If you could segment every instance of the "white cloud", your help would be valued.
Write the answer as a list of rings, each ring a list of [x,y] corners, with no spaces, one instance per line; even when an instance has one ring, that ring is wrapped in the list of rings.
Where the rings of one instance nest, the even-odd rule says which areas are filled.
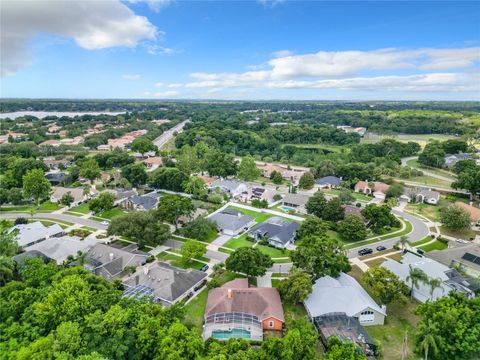
[[[258,3],[267,8],[272,8],[286,1],[284,0],[257,0],[258,2]]]
[[[276,58],[280,57],[284,57],[293,55],[294,54],[290,51],[288,50],[280,50],[272,53],[272,56]]]
[[[119,0],[99,1],[74,1],[60,0],[54,1],[38,0],[1,1],[2,20],[1,31],[1,50],[2,76],[13,74],[22,68],[33,63],[32,55],[29,51],[28,46],[32,38],[39,34],[45,33],[73,39],[81,47],[89,50],[115,47],[134,47],[144,40],[156,41],[158,32],[155,26],[145,17],[137,15]]]
[[[158,82],[156,83],[152,86],[159,88],[165,87],[165,84],[161,82]]]
[[[186,89],[215,89],[242,88],[299,89],[331,89],[372,91],[379,90],[395,91],[452,92],[480,92],[480,74],[477,63],[480,58],[480,48],[455,48],[453,49],[424,49],[408,50],[384,49],[369,51],[318,52],[313,54],[291,55],[272,59],[268,62],[270,68],[265,70],[230,73],[204,73],[200,72],[189,74],[195,81],[184,84]],[[402,75],[397,75],[398,70],[402,71]],[[442,74],[441,70],[450,70]]]
[[[128,2],[133,4],[142,3],[142,2],[147,4],[149,8],[156,12],[159,12],[162,8],[166,7],[171,4],[172,0],[125,0]]]
[[[132,81],[139,80],[141,77],[141,75],[137,74],[124,74],[126,75],[122,75],[122,77],[123,79]]]
[[[169,84],[165,87],[170,88],[178,88],[183,87],[183,84],[179,83],[171,83],[173,84]]]
[[[172,48],[170,48],[158,45],[159,44],[146,44],[145,47],[148,53],[152,55],[159,55],[163,54],[166,55],[170,55],[178,52],[178,51]]]

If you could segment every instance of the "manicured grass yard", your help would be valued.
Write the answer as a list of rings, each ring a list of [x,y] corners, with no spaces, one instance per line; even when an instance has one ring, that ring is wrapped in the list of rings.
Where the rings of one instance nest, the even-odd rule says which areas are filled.
[[[202,268],[205,264],[197,261],[193,260],[189,262],[184,262],[181,256],[179,256],[171,254],[165,252],[161,252],[163,253],[158,254],[157,258],[162,261],[165,261],[174,266],[184,269],[192,268],[198,270]]]
[[[262,252],[264,254],[268,255],[273,258],[275,258],[288,257],[289,255],[288,251],[283,251],[280,249],[275,248],[267,246],[261,245],[257,245],[256,248]]]
[[[233,249],[237,249],[243,247],[249,247],[253,246],[253,242],[247,240],[247,234],[244,234],[237,238],[233,238],[223,245],[225,247]]]
[[[432,240],[432,237],[429,235],[427,236],[421,240],[411,243],[410,244],[411,246],[415,246],[415,247],[426,243]]]
[[[442,250],[447,248],[448,246],[447,244],[441,241],[435,240],[435,241],[429,244],[422,246],[419,248],[427,252],[434,250]]]
[[[88,203],[83,203],[73,208],[69,209],[69,212],[75,212],[79,213],[86,214],[90,211]]]
[[[470,229],[460,232],[457,231],[453,231],[445,227],[446,226],[441,226],[439,231],[443,234],[466,240],[470,240],[471,238],[475,238],[476,234],[480,234],[480,232],[475,231]]]
[[[224,247],[230,248],[232,249],[236,249],[244,247],[252,247],[255,243],[247,240],[247,234],[242,234],[240,237],[231,239],[226,244],[225,242]],[[282,250],[267,246],[263,245],[258,245],[255,247],[264,254],[268,255],[273,258],[289,257],[288,251],[283,252]],[[226,253],[221,249],[219,250]]]
[[[118,216],[126,214],[126,212],[120,209],[121,208],[114,208],[94,215],[93,219],[103,218],[104,219],[111,219]],[[103,219],[98,219],[101,220]]]
[[[45,201],[39,205],[38,209],[37,210],[35,206],[30,205],[18,206],[9,206],[0,208],[1,213],[2,212],[25,212],[29,213],[30,211],[35,210],[39,212],[52,212],[58,210],[62,208],[62,206],[57,204],[50,201]]]
[[[266,213],[263,213],[255,211],[245,209],[233,206],[229,207],[229,208],[237,210],[248,216],[255,218],[256,223],[260,223],[263,222],[274,215]],[[261,209],[258,210],[261,211]]]

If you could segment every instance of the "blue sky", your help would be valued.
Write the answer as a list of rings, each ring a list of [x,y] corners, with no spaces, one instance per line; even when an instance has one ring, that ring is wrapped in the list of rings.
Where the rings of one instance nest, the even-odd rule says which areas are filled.
[[[7,0],[2,3],[2,97],[205,99],[267,99],[438,100],[471,100],[480,98],[480,2],[406,2],[380,1],[372,2],[228,1],[220,2],[152,0],[104,1],[19,1]]]

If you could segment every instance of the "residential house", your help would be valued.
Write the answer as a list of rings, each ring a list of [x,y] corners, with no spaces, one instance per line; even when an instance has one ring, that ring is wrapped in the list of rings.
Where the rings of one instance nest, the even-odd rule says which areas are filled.
[[[49,199],[53,202],[58,203],[65,194],[69,193],[72,195],[73,199],[71,206],[76,206],[81,203],[89,199],[93,196],[95,196],[100,192],[94,188],[90,188],[88,194],[84,194],[84,188],[82,187],[73,188],[61,187],[53,187],[53,192]]]
[[[447,167],[451,167],[460,161],[472,159],[472,158],[471,154],[467,153],[461,153],[457,154],[447,154],[444,159],[445,161],[444,165]]]
[[[364,136],[367,130],[365,127],[357,127],[355,128],[351,126],[347,125],[340,125],[336,127],[338,128],[336,129],[340,129],[348,133],[355,133],[359,134],[362,138]]]
[[[55,133],[61,130],[62,127],[57,125],[57,124],[53,123],[55,124],[50,125],[48,128],[48,132],[51,133]]]
[[[149,266],[146,265],[134,274],[123,282],[124,290],[124,296],[137,298],[146,297],[150,297],[155,301],[165,306],[174,304],[182,299],[190,293],[196,287],[206,279],[207,273],[192,269],[187,270],[178,268],[162,262],[157,262]]]
[[[378,199],[385,199],[387,191],[389,187],[390,186],[382,182],[373,182],[373,186],[371,187],[370,188],[370,183],[366,180],[364,181],[359,181],[355,186],[353,191],[358,192],[366,194],[373,194],[374,197]]]
[[[215,288],[209,291],[204,318],[204,326],[202,335],[205,340],[211,337],[220,340],[227,340],[231,338],[242,338],[250,340],[263,340],[263,336],[264,330],[273,331],[280,331],[283,329],[285,320],[282,305],[278,291],[274,288],[269,288],[249,287],[248,280],[244,278],[231,281],[218,288]]]
[[[122,249],[104,244],[98,244],[89,249],[85,259],[86,263],[84,267],[91,271],[96,275],[101,276],[109,280],[111,280],[125,276],[125,268],[130,266],[137,267],[145,264],[147,259],[150,255],[146,253],[139,251],[137,247],[133,245]]]
[[[306,213],[305,205],[306,205],[310,197],[306,195],[300,194],[296,194],[288,193],[282,200],[282,205],[283,207],[288,209],[292,209],[299,213]]]
[[[338,187],[342,183],[342,179],[338,177],[334,176],[327,176],[316,180],[315,182],[315,186],[321,189],[325,188],[329,189]]]
[[[351,205],[342,205],[342,206],[344,209],[345,213],[345,217],[350,215],[354,215],[358,217],[363,221],[366,223],[367,223],[367,221],[361,212],[363,208]]]
[[[14,226],[8,230],[8,234],[13,233],[15,238],[17,242],[20,247],[24,248],[28,247],[52,237],[58,237],[63,235],[64,233],[63,229],[58,224],[54,224],[48,227],[44,225],[39,221],[34,222],[26,224],[19,224]]]
[[[152,156],[154,157],[150,157],[143,160],[143,162],[147,167],[151,171],[152,171],[163,165],[163,162],[161,157]]]
[[[220,232],[223,232],[224,234],[233,236],[238,234],[246,230],[256,223],[254,218],[246,215],[239,211],[234,209],[227,208],[212,214],[207,218],[217,223]]]
[[[40,143],[39,146],[60,146],[62,144],[60,140],[52,139],[48,140],[47,140]]]
[[[407,252],[403,257],[401,263],[390,258],[381,265],[391,271],[396,275],[408,286],[412,286],[411,280],[408,279],[411,268],[417,268],[423,271],[429,279],[440,279],[442,282],[440,286],[432,290],[428,283],[420,281],[417,287],[413,286],[413,298],[423,303],[429,300],[434,301],[439,298],[446,296],[452,291],[465,294],[468,297],[474,297],[474,293],[467,280],[456,271],[434,260],[420,256]]]
[[[220,179],[213,182],[209,189],[211,191],[220,191],[221,193],[225,193],[230,195],[234,197],[238,196],[244,193],[247,194],[248,192],[248,184],[235,180]]]
[[[67,260],[69,256],[74,256],[81,252],[85,252],[97,243],[96,239],[88,238],[82,240],[81,238],[73,236],[63,236],[59,237],[52,237],[39,242],[25,248],[26,251],[37,251],[43,254],[50,259],[55,261],[59,265],[64,264]]]
[[[67,177],[67,174],[63,172],[53,172],[45,174],[45,178],[49,181],[51,185],[55,186],[63,183]]]
[[[400,197],[400,199],[406,200],[409,202],[418,202],[422,203],[424,202],[433,205],[437,205],[440,199],[440,193],[436,191],[430,189],[406,188],[403,193]]]
[[[269,244],[278,248],[286,248],[289,244],[293,243],[296,235],[296,233],[300,226],[297,222],[291,221],[285,218],[279,217],[271,217],[265,221],[252,227],[248,232],[248,234],[258,241],[265,239],[267,240]]]
[[[386,307],[378,305],[355,279],[346,273],[341,273],[338,277],[325,276],[316,280],[312,288],[312,292],[304,302],[305,307],[309,316],[312,321],[319,317],[331,314],[344,314],[349,317],[356,317],[361,325],[383,325],[386,315]]]
[[[85,139],[81,136],[79,136],[72,138],[68,138],[62,139],[60,140],[61,144],[66,145],[78,145],[83,144],[84,140]]]
[[[273,202],[274,202],[275,191],[271,189],[268,189],[264,187],[260,187],[258,186],[256,187],[252,187],[249,192],[249,200],[254,200],[254,199],[267,201],[269,204]]]
[[[303,175],[310,170],[304,167],[293,167],[285,165],[260,162],[256,162],[257,167],[262,171],[262,175],[267,178],[270,178],[272,172],[275,171],[281,174],[283,179],[291,181],[293,185],[298,185],[300,179],[302,175]]]
[[[480,226],[480,209],[472,205],[461,202],[459,201],[454,204],[464,209],[467,213],[469,213],[472,223],[472,225],[476,225]]]
[[[49,158],[45,158],[44,160],[43,158],[43,163],[51,170],[59,170],[62,168],[66,168],[71,165],[71,161],[66,159],[60,159],[58,160]]]
[[[123,200],[121,203],[121,207],[125,209],[131,210],[131,209],[143,211],[151,210],[157,206],[160,196],[160,194],[156,192],[153,192],[142,195],[135,195]]]
[[[450,268],[457,269],[458,266],[462,271],[471,276],[479,278],[480,274],[480,244],[476,243],[464,244],[458,243],[454,243],[453,247],[447,249],[430,251],[424,255]]]
[[[209,187],[216,181],[218,180],[218,177],[214,176],[200,175],[197,176],[201,179],[202,179],[206,186]]]
[[[119,205],[121,206],[123,202],[132,197],[138,194],[136,190],[137,189],[133,189],[129,190],[121,188],[118,188],[113,190],[108,189],[104,191],[111,193],[115,196],[114,205]]]

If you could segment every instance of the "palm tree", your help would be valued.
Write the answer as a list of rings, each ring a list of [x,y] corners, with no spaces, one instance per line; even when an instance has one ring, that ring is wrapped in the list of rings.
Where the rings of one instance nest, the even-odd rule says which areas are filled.
[[[418,333],[422,335],[420,336],[421,340],[419,343],[420,347],[423,351],[425,356],[424,355],[424,360],[428,360],[428,355],[430,348],[434,354],[438,354],[438,347],[437,343],[438,341],[438,337],[435,333],[435,329],[430,320],[426,323],[419,324]]]
[[[399,244],[401,245],[402,252],[405,248],[405,245],[408,244],[409,240],[408,242],[408,236],[404,235],[405,236],[401,236],[400,240],[396,243]]]
[[[1,285],[5,283],[13,277],[14,264],[12,259],[6,256],[0,256],[0,285]]]
[[[430,288],[430,300],[433,300],[433,294],[436,288],[441,288],[443,290],[441,287],[442,281],[440,278],[433,278],[428,281],[428,284]]]
[[[411,281],[411,299],[413,299],[413,291],[414,287],[418,289],[419,282],[424,282],[425,284],[428,280],[428,278],[424,271],[419,268],[415,268],[410,265],[409,264],[410,271],[409,269],[409,274],[406,279],[407,281]]]

